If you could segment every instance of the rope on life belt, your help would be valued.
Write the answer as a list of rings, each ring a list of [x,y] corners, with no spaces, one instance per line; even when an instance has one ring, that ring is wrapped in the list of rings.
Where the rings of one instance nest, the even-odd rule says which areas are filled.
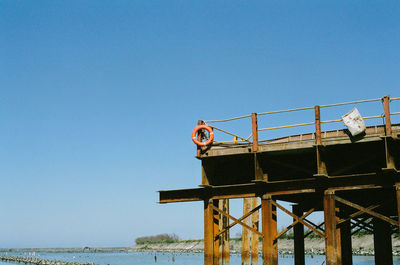
[[[195,127],[192,133],[192,139],[195,144],[199,146],[206,146],[210,145],[213,141],[214,137],[214,135],[213,131],[211,127],[203,124],[204,125],[199,125]],[[204,130],[203,129],[208,131],[209,133],[209,139],[208,137],[207,141],[203,142],[202,141],[198,139],[197,134],[200,130]]]

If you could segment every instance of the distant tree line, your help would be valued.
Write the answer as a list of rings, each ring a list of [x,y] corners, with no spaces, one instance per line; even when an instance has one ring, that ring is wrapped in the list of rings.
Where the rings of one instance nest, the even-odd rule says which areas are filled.
[[[137,245],[141,244],[156,243],[173,243],[179,241],[179,239],[178,235],[174,234],[170,234],[164,233],[166,234],[162,234],[151,236],[138,237],[135,241]]]

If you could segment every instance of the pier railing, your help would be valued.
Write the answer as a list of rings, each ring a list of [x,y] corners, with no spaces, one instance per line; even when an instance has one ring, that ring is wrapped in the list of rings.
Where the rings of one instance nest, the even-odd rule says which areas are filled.
[[[377,119],[384,119],[385,132],[387,136],[392,134],[391,125],[391,116],[398,115],[400,114],[400,112],[390,112],[390,103],[394,101],[400,100],[400,98],[390,98],[388,95],[381,98],[362,100],[324,105],[318,105],[311,107],[307,107],[273,111],[257,113],[225,119],[217,120],[199,121],[202,123],[206,124],[211,127],[215,131],[219,131],[234,138],[230,141],[220,141],[214,140],[214,144],[241,144],[246,143],[252,145],[253,151],[258,151],[258,143],[268,141],[270,140],[259,140],[259,132],[263,132],[288,128],[292,128],[306,126],[315,125],[315,130],[312,132],[315,137],[316,145],[321,144],[322,140],[321,131],[321,125],[326,124],[342,122],[342,119],[325,120],[321,120],[321,109],[336,107],[340,106],[351,105],[373,102],[382,102],[383,111],[381,114],[363,117],[364,120]],[[263,116],[274,115],[274,114],[304,111],[306,110],[314,110],[314,118],[312,122],[298,123],[262,128],[258,128],[258,120]],[[251,119],[252,129],[250,134],[247,138],[217,127],[215,124],[224,123],[243,119]]]

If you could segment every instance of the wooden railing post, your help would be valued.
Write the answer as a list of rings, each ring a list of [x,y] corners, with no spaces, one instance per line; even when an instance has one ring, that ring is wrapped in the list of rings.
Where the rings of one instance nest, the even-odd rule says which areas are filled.
[[[385,124],[386,136],[390,136],[392,135],[392,131],[390,115],[390,97],[388,96],[384,96],[382,100],[383,100],[384,110],[385,120]]]
[[[201,147],[199,146],[197,146],[197,151],[196,156],[199,157],[200,157],[201,153]],[[201,129],[198,133],[198,136],[197,137],[199,141],[201,141],[203,136],[201,132]],[[199,120],[197,124],[197,125],[201,125],[205,124],[204,121],[200,120]]]
[[[314,107],[315,113],[315,119],[316,137],[316,144],[319,145],[322,143],[321,138],[321,128],[320,111],[320,105],[319,107],[318,105]]]
[[[321,127],[320,106],[316,105],[314,108],[315,112],[315,126],[316,132],[315,130],[316,140],[316,149],[317,169],[317,176],[326,176],[328,175],[326,167],[325,162],[322,158],[321,151],[322,147],[321,128]]]
[[[258,150],[258,130],[257,117],[257,113],[252,113],[252,135],[253,141],[252,150],[253,152],[257,152]]]

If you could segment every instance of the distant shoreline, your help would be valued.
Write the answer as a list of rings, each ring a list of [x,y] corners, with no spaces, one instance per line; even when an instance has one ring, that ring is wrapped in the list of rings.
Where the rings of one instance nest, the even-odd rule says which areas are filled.
[[[38,252],[59,253],[86,252],[88,253],[117,252],[186,252],[199,253],[204,251],[203,240],[182,240],[172,243],[151,243],[141,244],[130,247],[90,247],[58,248],[1,248],[0,253],[11,252]],[[373,235],[365,235],[363,236],[352,236],[353,255],[374,255],[373,240]],[[323,239],[319,238],[305,238],[305,253],[312,255],[324,255],[325,243]],[[278,244],[278,249],[280,254],[293,254],[293,239],[279,239]],[[240,253],[241,247],[241,239],[231,239],[231,253]],[[393,255],[400,256],[400,238],[392,237],[393,249]],[[261,243],[259,249],[261,252]]]

